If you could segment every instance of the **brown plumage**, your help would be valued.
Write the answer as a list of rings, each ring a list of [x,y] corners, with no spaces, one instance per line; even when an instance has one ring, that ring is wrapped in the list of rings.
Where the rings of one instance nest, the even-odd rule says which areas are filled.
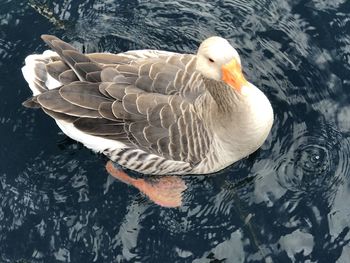
[[[257,90],[253,95],[258,98],[256,110],[261,110],[260,103],[267,114],[263,116],[265,124],[263,128],[260,122],[252,122],[252,128],[260,128],[262,132],[252,139],[252,146],[243,140],[244,150],[238,141],[232,143],[221,137],[240,132],[244,133],[250,122],[240,120],[242,116],[231,116],[237,110],[237,105],[244,101],[239,109],[250,114],[249,101],[231,87],[213,75],[198,63],[205,57],[201,52],[197,55],[145,50],[128,52],[116,55],[104,53],[82,54],[70,45],[53,36],[43,35],[43,39],[56,53],[27,60],[23,72],[35,95],[23,104],[27,107],[40,107],[49,115],[55,119],[63,131],[69,136],[97,151],[102,151],[114,161],[140,172],[158,174],[208,173],[218,170],[256,150],[265,139],[272,125],[272,111],[267,99]],[[221,59],[226,63],[239,54],[224,39],[217,39],[220,45],[228,45],[228,57]],[[28,74],[30,67],[34,67],[34,77]],[[242,121],[242,129],[236,128],[241,124],[233,122]],[[56,85],[48,85],[49,80]]]

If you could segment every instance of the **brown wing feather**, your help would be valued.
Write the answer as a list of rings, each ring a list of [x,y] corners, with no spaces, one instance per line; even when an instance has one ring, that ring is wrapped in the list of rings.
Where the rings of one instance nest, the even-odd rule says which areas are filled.
[[[59,79],[59,75],[66,71],[70,69],[63,61],[53,61],[55,62],[51,62],[47,64],[46,65],[46,70],[48,74],[57,80]]]
[[[52,36],[43,36],[44,41],[61,56],[61,62],[57,59],[47,65],[47,71],[54,77],[63,81],[64,86],[44,93],[26,104],[31,105],[39,105],[53,118],[62,119],[73,123],[76,128],[88,134],[110,139],[123,141],[129,147],[140,149],[153,154],[177,161],[184,161],[194,165],[206,157],[210,143],[210,137],[204,124],[197,113],[193,103],[199,95],[205,92],[201,77],[195,70],[195,57],[191,55],[181,55],[164,52],[128,52],[120,55],[106,54],[90,54],[84,55],[75,50],[72,46]]]
[[[59,89],[60,95],[67,101],[77,106],[93,110],[98,110],[101,103],[108,102],[113,102],[113,100],[104,96],[99,90],[99,83],[79,82],[74,82],[66,85]]]
[[[74,72],[81,81],[87,80],[87,73],[101,71],[102,67],[97,63],[93,61],[87,56],[83,54],[78,51],[72,46],[56,37],[48,35],[42,35],[42,38],[61,58]],[[100,81],[97,77],[94,81]]]
[[[37,101],[41,106],[42,107],[47,109],[53,112],[55,112],[68,115],[77,117],[81,117],[100,118],[100,116],[97,111],[80,107],[69,102],[62,98],[58,89],[54,90],[51,90],[39,95],[38,94]]]

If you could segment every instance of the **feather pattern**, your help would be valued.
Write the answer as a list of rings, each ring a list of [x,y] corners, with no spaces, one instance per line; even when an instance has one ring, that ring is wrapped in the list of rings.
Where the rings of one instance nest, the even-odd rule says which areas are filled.
[[[23,104],[28,107],[40,107],[50,116],[55,119],[62,130],[69,136],[84,143],[88,147],[104,153],[111,159],[129,168],[143,173],[162,174],[208,173],[217,171],[242,157],[242,153],[237,156],[228,150],[230,143],[226,145],[214,127],[220,123],[230,123],[229,129],[233,130],[236,126],[233,119],[219,111],[218,103],[215,95],[225,97],[228,102],[233,95],[224,82],[215,82],[217,90],[207,86],[210,81],[197,70],[197,56],[190,54],[179,54],[170,52],[149,50],[131,51],[119,54],[100,53],[82,54],[69,44],[53,36],[43,35],[43,39],[54,51],[51,55],[35,60],[33,87],[36,95]],[[52,88],[45,84],[50,77],[60,85]]]

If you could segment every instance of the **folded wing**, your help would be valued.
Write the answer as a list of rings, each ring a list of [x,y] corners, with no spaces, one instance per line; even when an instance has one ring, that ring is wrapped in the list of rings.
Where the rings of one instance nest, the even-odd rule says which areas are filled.
[[[195,71],[195,55],[182,55],[169,52],[141,51],[128,52],[117,55],[104,53],[83,55],[70,45],[55,37],[46,35],[42,38],[60,56],[47,64],[46,69],[51,76],[61,82],[62,86],[52,90],[46,91],[25,103],[30,106],[39,106],[53,118],[71,123],[78,129],[87,134],[119,141],[124,143],[126,147],[138,149],[175,161],[184,161],[196,166],[205,157],[208,152],[210,142],[208,130],[199,113],[201,109],[195,108],[195,103],[198,97],[205,92],[203,81],[200,74]]]

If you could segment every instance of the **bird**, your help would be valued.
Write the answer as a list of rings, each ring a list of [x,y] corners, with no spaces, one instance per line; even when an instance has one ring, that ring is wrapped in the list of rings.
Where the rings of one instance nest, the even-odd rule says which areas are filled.
[[[52,49],[39,54],[33,54],[26,57],[22,72],[33,94],[22,105],[31,108],[40,108],[48,115],[54,119],[61,130],[69,137],[81,143],[91,150],[104,154],[112,161],[126,168],[144,174],[155,175],[164,175],[211,174],[219,171],[256,151],[264,142],[268,136],[273,124],[273,111],[270,101],[263,92],[247,80],[243,73],[241,59],[236,49],[224,38],[217,36],[209,37],[202,42],[195,54],[185,54],[153,49],[133,50],[116,54],[108,53],[81,53],[71,45],[52,35],[41,35],[42,40]]]

